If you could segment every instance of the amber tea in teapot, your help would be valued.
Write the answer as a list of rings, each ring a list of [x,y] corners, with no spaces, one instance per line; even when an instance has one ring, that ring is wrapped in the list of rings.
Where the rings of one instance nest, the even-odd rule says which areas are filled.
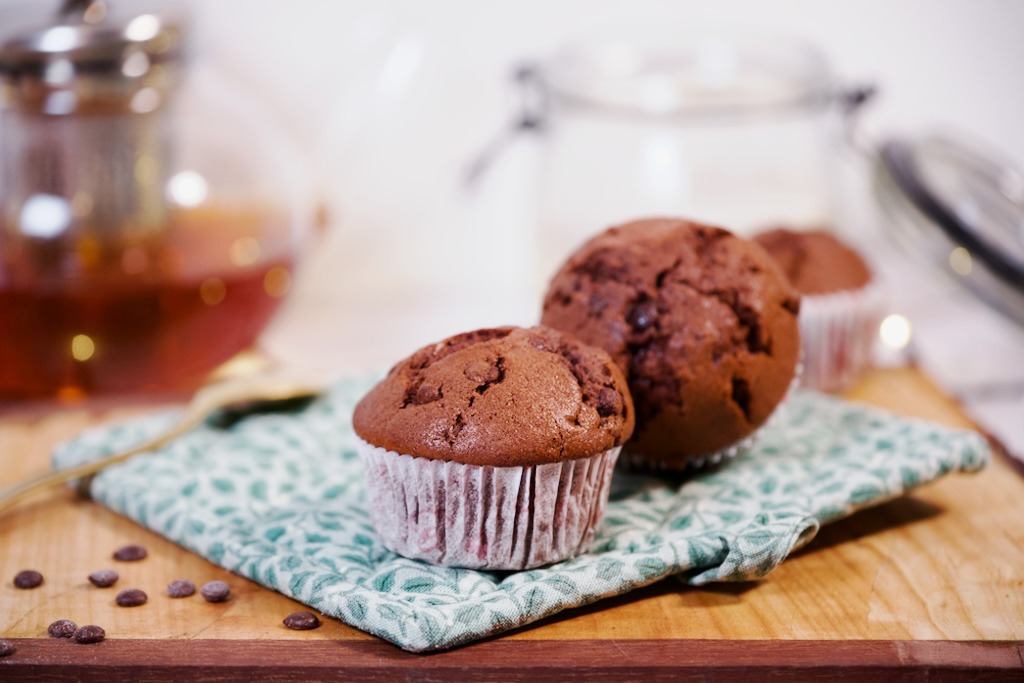
[[[215,209],[187,209],[172,214],[173,226],[155,243],[126,244],[113,249],[83,238],[69,254],[46,254],[45,245],[0,240],[0,331],[0,399],[51,396],[70,398],[83,394],[174,389],[196,385],[208,371],[252,344],[289,288],[293,263],[286,250],[267,254],[268,246],[251,237],[253,223],[270,219],[255,212],[231,212]],[[51,268],[53,258],[69,261],[76,274],[65,278],[53,278]]]

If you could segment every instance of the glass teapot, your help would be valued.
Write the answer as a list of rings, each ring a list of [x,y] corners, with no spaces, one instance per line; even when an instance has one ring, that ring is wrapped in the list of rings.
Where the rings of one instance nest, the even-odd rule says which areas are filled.
[[[208,372],[252,344],[288,291],[307,225],[301,185],[286,169],[295,169],[294,149],[254,104],[189,56],[185,17],[173,5],[71,0],[40,18],[41,3],[24,4],[0,39],[0,331],[0,401],[33,397],[72,398],[83,394],[181,389],[197,385]]]

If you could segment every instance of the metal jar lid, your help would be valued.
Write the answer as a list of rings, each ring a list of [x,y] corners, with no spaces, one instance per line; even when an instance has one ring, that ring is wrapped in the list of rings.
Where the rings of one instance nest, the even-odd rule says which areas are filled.
[[[929,136],[914,140],[889,140],[879,148],[875,190],[882,206],[893,221],[893,236],[915,256],[947,274],[979,298],[1019,323],[1024,324],[1024,174],[991,152],[963,141],[940,136]]]

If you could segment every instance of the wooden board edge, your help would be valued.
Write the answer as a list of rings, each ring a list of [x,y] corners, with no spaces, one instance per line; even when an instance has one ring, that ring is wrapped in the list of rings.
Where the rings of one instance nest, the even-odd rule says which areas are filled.
[[[988,440],[996,457],[1002,459],[1009,467],[1013,471],[1019,476],[1024,478],[1024,461],[1017,457],[1009,451],[1005,444],[990,433],[979,428],[979,432]]]
[[[898,641],[640,640],[585,640],[557,641],[494,640],[435,654],[410,654],[382,641],[186,640],[110,640],[91,646],[58,639],[14,639],[16,652],[0,660],[0,680],[37,681],[68,677],[83,681],[208,681],[238,678],[327,680],[333,678],[355,681],[410,679],[444,679],[532,681],[577,679],[618,681],[639,678],[714,681],[743,679],[802,680],[882,680],[886,677],[934,681],[999,681],[1024,679],[1024,641]]]

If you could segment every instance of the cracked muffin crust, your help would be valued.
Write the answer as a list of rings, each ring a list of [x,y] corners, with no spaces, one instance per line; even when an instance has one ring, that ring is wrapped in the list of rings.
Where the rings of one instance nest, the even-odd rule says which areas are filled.
[[[635,434],[623,448],[657,468],[682,469],[693,461],[741,441],[763,424],[786,394],[796,372],[800,346],[797,323],[799,296],[763,248],[720,228],[674,219],[645,219],[610,228],[584,244],[555,275],[545,296],[542,323],[568,332],[607,351],[626,375],[637,412]]]
[[[539,326],[527,329],[511,327],[479,330],[458,335],[422,349],[396,365],[357,405],[352,422],[357,434],[370,444],[398,453],[476,465],[521,466],[587,457],[622,444],[632,433],[634,419],[632,403],[623,374],[606,353],[558,331]]]

